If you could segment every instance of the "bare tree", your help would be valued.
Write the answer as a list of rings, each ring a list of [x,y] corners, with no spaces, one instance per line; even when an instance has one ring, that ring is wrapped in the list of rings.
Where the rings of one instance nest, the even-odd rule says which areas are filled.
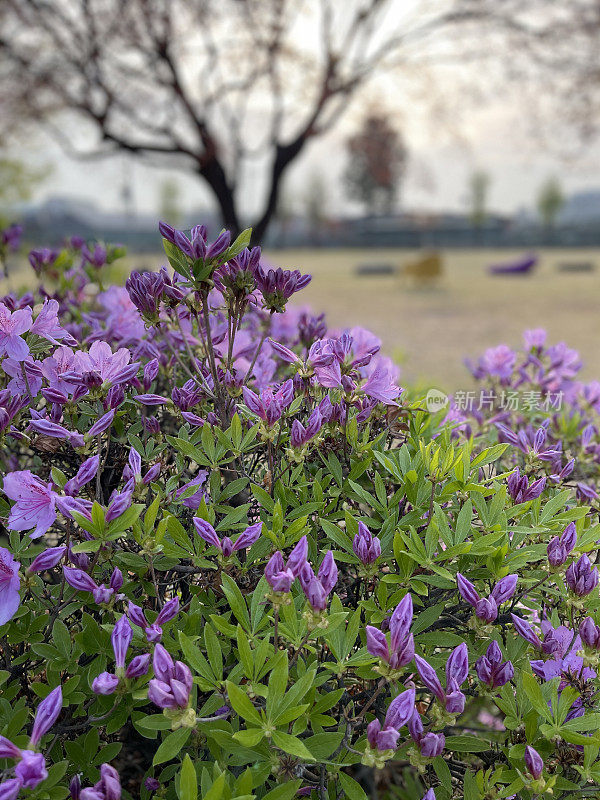
[[[598,36],[600,13],[598,0],[423,0],[410,13],[404,0],[2,0],[0,7],[0,79],[3,85],[0,118],[11,125],[28,118],[52,128],[70,153],[105,155],[119,149],[193,170],[210,186],[226,226],[240,229],[240,181],[251,158],[264,167],[265,183],[254,191],[264,195],[254,226],[256,240],[261,240],[276,209],[282,178],[310,141],[329,130],[370,80],[384,70],[409,83],[430,65],[454,63],[463,66],[469,59],[507,65],[512,72],[547,78],[549,69],[559,70],[561,80],[547,83],[571,101],[582,74],[598,83]],[[88,122],[98,138],[93,149],[77,149],[89,141]]]

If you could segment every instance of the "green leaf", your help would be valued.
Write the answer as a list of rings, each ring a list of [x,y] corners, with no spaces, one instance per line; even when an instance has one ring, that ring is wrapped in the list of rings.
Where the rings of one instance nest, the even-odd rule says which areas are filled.
[[[198,782],[195,768],[189,754],[186,754],[181,766],[179,785],[179,796],[180,800],[197,800],[198,794]]]
[[[346,796],[351,800],[367,800],[367,795],[358,782],[344,772],[339,772],[338,777],[342,788]]]
[[[265,794],[261,800],[291,800],[296,794],[302,783],[302,780],[288,781],[286,779],[286,782],[279,785]]]
[[[478,737],[467,735],[462,735],[458,736],[446,737],[446,749],[456,752],[475,753],[488,751],[491,746],[490,742],[484,740]]]
[[[232,706],[238,715],[251,722],[262,727],[263,722],[258,711],[253,705],[245,692],[238,686],[229,681],[226,682],[228,696]]]
[[[250,630],[250,620],[246,603],[237,584],[229,575],[222,574],[222,586],[230,607],[238,621],[248,633]]]
[[[180,728],[171,733],[162,741],[155,754],[153,760],[153,765],[157,765],[173,759],[178,755],[185,744],[191,733],[191,728]]]
[[[296,737],[280,731],[275,731],[272,736],[272,740],[276,747],[288,753],[304,760],[313,762],[315,759],[302,741]]]

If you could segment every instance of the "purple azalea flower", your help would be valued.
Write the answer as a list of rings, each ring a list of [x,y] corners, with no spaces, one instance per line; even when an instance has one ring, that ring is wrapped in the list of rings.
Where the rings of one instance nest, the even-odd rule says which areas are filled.
[[[213,546],[221,552],[224,557],[228,557],[239,550],[246,549],[256,542],[260,535],[262,530],[262,522],[256,523],[246,528],[234,542],[227,536],[221,540],[211,524],[206,521],[194,516],[193,521],[198,535],[206,541],[209,545]]]
[[[202,501],[206,496],[206,491],[202,487],[205,483],[209,473],[205,470],[200,470],[195,478],[183,486],[175,492],[175,498],[177,499],[188,489],[192,487],[198,487],[196,492],[182,501],[183,505],[193,510],[197,510],[199,507]]]
[[[53,568],[61,561],[67,549],[67,546],[57,546],[59,547],[49,548],[38,554],[27,568],[26,572],[29,574],[44,572]]]
[[[514,669],[511,661],[503,662],[500,647],[496,641],[492,641],[488,647],[485,655],[482,656],[476,661],[475,666],[480,681],[485,684],[491,689],[499,688],[504,685],[514,677]]]
[[[6,548],[0,547],[0,625],[3,625],[13,617],[19,607],[20,601],[19,588],[20,590],[20,583],[19,572],[20,562],[15,561],[11,553]]]
[[[465,578],[461,573],[457,573],[457,584],[461,597],[474,608],[476,616],[484,622],[489,623],[493,622],[497,619],[498,613],[498,606],[505,602],[512,597],[516,589],[518,579],[518,575],[514,574],[504,577],[495,585],[489,598],[481,598],[472,583]]]
[[[175,662],[161,644],[156,644],[153,659],[153,665],[155,678],[149,681],[148,699],[160,708],[165,709],[179,708],[184,709],[188,706],[193,683],[192,674],[188,666],[179,661]]]
[[[353,550],[355,554],[364,566],[374,563],[381,554],[381,543],[379,538],[373,536],[367,526],[363,523],[359,521],[358,526],[358,531],[353,540]]]
[[[571,564],[567,569],[565,577],[566,583],[571,592],[577,596],[582,597],[590,594],[598,584],[599,577],[597,567],[593,568],[587,555],[583,554],[578,561]]]
[[[443,689],[440,681],[435,671],[425,659],[418,655],[414,657],[418,672],[424,684],[434,695],[442,707],[451,714],[461,713],[464,709],[465,697],[460,690],[461,684],[466,680],[468,673],[468,650],[466,644],[462,643],[450,653],[446,665],[446,690]]]
[[[0,303],[0,355],[5,355],[19,362],[24,361],[29,354],[29,348],[26,342],[21,338],[23,334],[30,330],[32,323],[32,309],[28,307],[11,312],[3,303]]]
[[[316,577],[309,563],[305,561],[298,574],[298,578],[302,589],[314,612],[321,612],[325,610],[327,603],[327,597],[337,582],[338,572],[332,552],[328,551],[325,555]],[[289,568],[291,556],[287,563]]]
[[[529,745],[527,745],[525,749],[525,765],[528,771],[536,781],[539,779],[543,773],[544,763],[540,755],[534,748]]]
[[[399,695],[390,703],[385,718],[383,728],[378,720],[373,720],[367,727],[367,739],[371,748],[381,751],[396,749],[398,739],[400,735],[400,730],[412,718],[415,708],[415,688],[410,688]]]
[[[100,766],[100,780],[91,788],[86,788],[82,789],[79,795],[79,800],[120,800],[121,796],[121,785],[118,773],[111,765],[105,763]]]
[[[425,733],[421,718],[416,708],[415,709],[412,716],[408,723],[408,727],[411,737],[418,747],[422,756],[426,758],[434,758],[441,755],[444,749],[445,743],[445,738],[444,734],[438,734],[431,732]]]
[[[556,568],[563,565],[566,561],[568,556],[575,546],[577,539],[576,528],[574,522],[570,522],[559,537],[554,537],[549,543],[547,549],[548,560],[551,567]]]
[[[76,342],[70,334],[60,325],[58,317],[59,309],[59,305],[57,301],[53,299],[47,299],[31,327],[31,333],[35,334],[47,340],[56,345],[60,345],[60,340],[67,339],[69,344],[76,344]]]
[[[6,495],[15,502],[11,509],[7,525],[10,530],[21,531],[30,530],[30,538],[37,538],[43,535],[52,525],[56,519],[56,493],[50,488],[52,484],[45,484],[28,470],[8,473],[4,478],[3,490]]]
[[[413,604],[411,594],[407,593],[397,606],[393,613],[389,624],[391,650],[385,635],[380,629],[366,625],[367,649],[371,655],[378,657],[393,669],[398,669],[410,663],[414,657],[414,638],[410,631],[413,615]]]
[[[153,624],[149,624],[143,611],[140,607],[130,601],[128,608],[129,616],[132,622],[144,630],[148,642],[154,643],[159,641],[162,637],[162,625],[171,620],[179,613],[179,599],[175,597],[165,603]]]
[[[135,377],[140,366],[139,362],[131,363],[131,352],[126,348],[120,348],[114,353],[108,343],[101,341],[94,341],[88,352],[77,351],[74,356],[72,367],[72,371],[67,374],[68,380],[78,384],[89,380],[89,376],[98,376],[99,384],[107,386],[129,382]]]
[[[395,378],[388,366],[384,361],[378,362],[365,383],[361,388],[366,395],[388,405],[397,405],[396,399],[402,393],[402,389],[395,384]]]

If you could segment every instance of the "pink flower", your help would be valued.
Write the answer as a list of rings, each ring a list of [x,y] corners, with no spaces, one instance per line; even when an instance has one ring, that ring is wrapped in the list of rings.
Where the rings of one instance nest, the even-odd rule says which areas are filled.
[[[55,345],[59,345],[59,340],[67,337],[70,341],[72,338],[68,332],[61,327],[58,318],[59,305],[56,300],[51,299],[45,301],[41,310],[31,327],[31,332],[41,337],[46,339]]]
[[[0,355],[4,354],[18,361],[22,361],[29,355],[29,348],[27,343],[20,337],[31,328],[32,322],[32,309],[28,307],[12,312],[2,303],[0,303]]]
[[[31,538],[37,538],[43,535],[51,526],[57,517],[56,506],[56,493],[50,488],[51,484],[45,484],[28,470],[8,473],[5,477],[3,488],[6,495],[12,500],[16,501],[10,513],[7,525],[10,530],[23,531],[34,529],[30,532]]]
[[[3,625],[13,617],[19,607],[20,599],[19,593],[20,583],[19,572],[20,563],[14,560],[12,554],[5,548],[0,547],[0,625]]]
[[[102,341],[95,341],[91,346],[88,353],[77,351],[74,356],[73,369],[77,375],[82,376],[88,373],[98,373],[103,383],[116,384],[128,381],[137,373],[138,364],[130,364],[131,354],[127,348],[120,348],[114,354],[109,344]]]
[[[366,395],[386,404],[397,405],[395,401],[402,391],[394,382],[394,377],[385,361],[382,359],[377,361],[374,368],[365,384],[363,385],[362,390]]]

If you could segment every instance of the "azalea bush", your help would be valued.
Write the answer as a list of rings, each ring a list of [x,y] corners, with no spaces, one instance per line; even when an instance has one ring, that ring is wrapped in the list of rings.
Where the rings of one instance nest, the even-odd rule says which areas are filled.
[[[461,409],[457,394],[450,409],[429,412],[425,398],[398,386],[398,370],[380,351],[380,340],[361,327],[332,332],[323,318],[294,303],[311,276],[268,266],[245,230],[234,242],[226,231],[212,242],[201,225],[186,233],[160,224],[168,268],[130,274],[122,287],[106,279],[123,251],[74,238],[61,250],[34,250],[28,255],[40,286],[34,292],[3,297],[0,306],[0,404],[3,544],[0,550],[0,798],[105,800],[128,798],[286,800],[297,795],[333,800],[379,797],[405,800],[586,797],[600,777],[597,696],[600,644],[597,539],[598,386],[577,384],[577,360],[564,345],[547,349],[541,331],[528,332],[524,352],[488,350],[473,370],[493,399],[478,409]],[[536,405],[508,409],[497,399],[502,391],[539,393]],[[7,234],[3,258],[10,260],[18,233]],[[548,399],[560,390],[566,398],[559,408]]]

